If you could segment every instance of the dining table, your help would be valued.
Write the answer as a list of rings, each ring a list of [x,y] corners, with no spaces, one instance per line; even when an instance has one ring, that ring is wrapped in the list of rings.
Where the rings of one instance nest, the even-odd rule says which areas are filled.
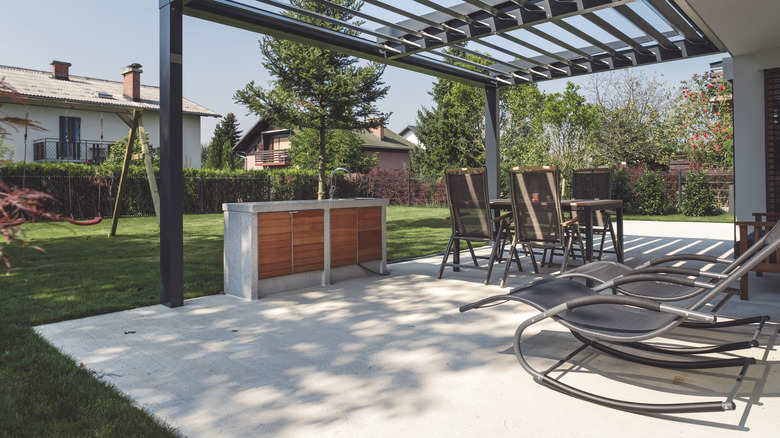
[[[593,251],[594,245],[593,238],[594,216],[596,212],[610,210],[615,212],[616,232],[617,241],[615,244],[615,252],[619,263],[624,263],[623,250],[623,201],[614,199],[566,199],[560,201],[562,210],[568,210],[577,215],[584,217],[585,221],[584,225],[585,231],[585,263],[590,263],[593,259]],[[511,210],[511,199],[496,198],[490,200],[491,207],[497,212],[503,210]]]

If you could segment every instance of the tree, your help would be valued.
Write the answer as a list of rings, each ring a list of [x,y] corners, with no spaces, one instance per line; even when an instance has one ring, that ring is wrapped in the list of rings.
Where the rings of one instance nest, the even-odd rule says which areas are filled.
[[[589,83],[590,98],[595,104],[599,114],[601,138],[593,152],[599,164],[614,164],[623,162],[631,166],[646,164],[652,168],[667,167],[670,155],[674,152],[675,143],[669,135],[669,117],[671,106],[667,87],[654,77],[650,79],[640,70],[629,69],[619,73],[593,75]]]
[[[8,160],[12,160],[14,156],[14,145],[8,145],[4,144],[5,136],[0,135],[0,162]]]
[[[501,161],[505,168],[524,165],[537,165],[546,164],[547,149],[542,140],[542,136],[544,125],[541,115],[545,105],[545,94],[539,90],[537,84],[534,83],[501,88],[501,129],[500,133]]]
[[[712,82],[708,74],[694,74],[690,81],[683,81],[678,91],[672,129],[672,133],[682,146],[682,150],[690,157],[694,165],[701,168],[714,168],[732,167],[734,162],[733,131],[732,87],[728,82],[722,81]]]
[[[326,142],[325,165],[327,169],[334,169],[338,167],[344,167],[355,173],[369,173],[377,164],[378,160],[376,154],[367,157],[363,151],[363,139],[353,131],[339,130],[326,130]],[[290,138],[291,143],[290,156],[292,164],[300,168],[307,169],[317,168],[319,161],[319,133],[313,129],[301,129]]]
[[[125,137],[111,145],[108,156],[103,164],[112,165],[122,165],[124,161],[129,136],[125,136]],[[153,164],[159,164],[159,150],[151,145],[148,138],[148,132],[144,131],[143,134],[150,151]],[[138,155],[142,154],[142,147],[139,139],[136,135],[132,149],[132,155]],[[136,165],[143,165],[141,161],[139,160]]]
[[[542,140],[547,147],[547,164],[557,166],[564,177],[562,182],[565,186],[565,176],[571,173],[575,168],[595,164],[591,161],[590,152],[596,142],[598,130],[598,116],[596,107],[586,102],[586,98],[578,93],[579,87],[570,82],[563,93],[553,93],[546,96],[541,117],[543,125]]]
[[[415,133],[422,146],[415,146],[410,155],[412,169],[421,176],[441,176],[446,168],[473,167],[484,167],[484,141],[483,137],[484,113],[484,90],[442,79],[438,79],[429,95],[433,96],[434,107],[430,109],[422,107],[418,112]]]
[[[0,237],[0,259],[6,267],[6,272],[10,271],[11,265],[5,253],[6,246],[19,239],[18,235],[22,232],[19,227],[26,220],[33,221],[49,220],[54,221],[63,219],[60,215],[46,210],[42,205],[43,201],[53,199],[48,194],[26,188],[10,187],[0,177]],[[15,130],[26,127],[36,129],[42,129],[36,122],[16,117],[7,117],[0,114],[0,141],[7,133],[6,125]],[[4,82],[4,78],[0,78],[0,97],[10,98],[22,104],[27,104],[27,99],[16,91],[13,87]],[[2,105],[2,100],[0,100],[0,108]],[[22,244],[27,245],[23,239]]]
[[[235,100],[274,126],[285,126],[299,129],[306,128],[315,129],[319,136],[317,169],[319,179],[318,198],[323,200],[325,192],[327,141],[327,131],[332,129],[349,130],[367,129],[383,126],[389,114],[382,114],[373,103],[385,96],[389,88],[380,80],[385,66],[375,63],[359,66],[356,58],[321,48],[269,37],[260,40],[263,65],[275,79],[268,90],[250,83],[242,90],[236,91]],[[353,14],[308,0],[290,0],[293,5],[346,22],[353,20]],[[354,35],[354,31],[335,24],[318,20],[299,13],[289,12],[297,19],[336,31]],[[358,11],[363,3],[358,0],[332,0],[337,4]]]
[[[204,152],[202,149],[202,161],[205,154],[205,168],[212,169],[236,169],[240,167],[240,159],[233,151],[233,147],[239,142],[241,133],[238,129],[238,123],[234,113],[228,113],[222,121],[216,125],[211,141]]]
[[[446,168],[471,167],[484,167],[484,90],[464,84],[443,79],[438,79],[429,93],[433,97],[434,105],[431,109],[423,107],[418,112],[415,133],[422,146],[416,146],[410,153],[412,169],[418,174],[424,176],[441,176]],[[476,63],[486,63],[483,59],[459,50],[457,46],[446,50],[449,55],[460,57]],[[448,61],[464,68],[479,70],[474,65]]]

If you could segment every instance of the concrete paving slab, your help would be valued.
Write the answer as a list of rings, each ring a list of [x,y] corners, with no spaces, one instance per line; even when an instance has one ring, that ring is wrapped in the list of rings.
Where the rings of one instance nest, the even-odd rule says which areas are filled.
[[[160,305],[41,326],[35,329],[53,345],[132,398],[140,406],[190,437],[271,436],[277,437],[386,436],[466,437],[479,436],[617,437],[694,436],[775,436],[780,425],[780,354],[778,350],[778,325],[772,322],[763,329],[759,347],[744,353],[758,358],[737,395],[735,412],[668,415],[640,415],[613,410],[565,396],[535,382],[519,365],[512,352],[512,337],[517,324],[536,313],[522,305],[507,305],[460,314],[457,309],[462,304],[509,290],[499,288],[501,265],[488,286],[483,285],[485,271],[446,272],[442,280],[435,279],[440,258],[432,257],[390,265],[390,276],[351,279],[330,286],[285,293],[251,302],[220,294],[186,301],[182,308],[170,309]],[[687,372],[650,369],[612,360],[601,355],[584,354],[561,379],[608,394],[666,401],[709,399],[732,382],[721,371]],[[677,230],[670,237],[645,231],[650,227],[626,222],[626,255],[630,265],[671,251],[726,253],[732,227],[692,228],[661,226],[660,231]],[[731,300],[723,311],[736,316],[768,313],[780,322],[780,276],[769,274],[751,281],[751,301]],[[577,343],[558,325],[546,322],[533,329],[525,343],[534,361],[547,362],[564,354]],[[666,340],[670,343],[738,338],[746,333],[743,327],[714,333],[694,334],[677,331]],[[537,276],[513,271],[507,285],[514,287],[551,274],[552,268]]]

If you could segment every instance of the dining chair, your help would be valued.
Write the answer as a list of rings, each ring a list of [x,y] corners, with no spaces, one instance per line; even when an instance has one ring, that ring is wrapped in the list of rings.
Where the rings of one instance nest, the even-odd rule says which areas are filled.
[[[572,198],[579,199],[612,199],[612,173],[610,168],[606,167],[601,167],[597,168],[587,168],[574,170],[572,182]],[[616,236],[612,222],[612,218],[616,213],[611,210],[603,210],[595,212],[593,234],[601,236],[598,256],[598,260],[602,260],[606,235],[609,234],[611,238],[614,251],[606,251],[619,254],[619,260],[622,260],[622,250],[617,243]]]
[[[488,185],[485,168],[464,168],[445,170],[445,180],[452,231],[439,270],[437,278],[441,279],[446,266],[451,266],[456,271],[463,268],[488,270],[485,284],[489,284],[494,262],[503,261],[503,242],[510,237],[508,218],[512,217],[509,213],[493,218],[488,192]],[[490,256],[476,256],[471,242],[493,243]],[[472,264],[460,264],[460,256],[459,247],[461,241],[466,242],[472,259]],[[488,263],[485,267],[478,265],[478,259],[488,259]],[[453,262],[448,262],[451,250],[453,254]]]
[[[566,221],[562,213],[559,192],[560,173],[556,167],[543,166],[545,167],[518,167],[509,170],[509,176],[514,228],[514,234],[501,284],[503,288],[510,267],[513,260],[517,263],[518,268],[522,269],[520,264],[518,244],[530,255],[535,274],[539,272],[534,249],[542,249],[551,253],[548,266],[552,266],[552,254],[555,249],[563,249],[563,260],[561,264],[561,273],[567,269],[569,256],[574,243],[579,245],[583,260],[585,260],[584,249],[579,228],[580,215]],[[542,265],[545,259],[543,255]]]

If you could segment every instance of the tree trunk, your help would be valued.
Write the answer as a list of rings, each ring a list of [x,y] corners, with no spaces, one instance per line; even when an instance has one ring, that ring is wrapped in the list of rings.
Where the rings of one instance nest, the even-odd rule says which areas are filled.
[[[326,135],[325,137],[326,132],[324,127],[319,127],[319,146],[318,169],[318,200],[324,199],[325,189],[325,155],[326,151],[325,149]]]

